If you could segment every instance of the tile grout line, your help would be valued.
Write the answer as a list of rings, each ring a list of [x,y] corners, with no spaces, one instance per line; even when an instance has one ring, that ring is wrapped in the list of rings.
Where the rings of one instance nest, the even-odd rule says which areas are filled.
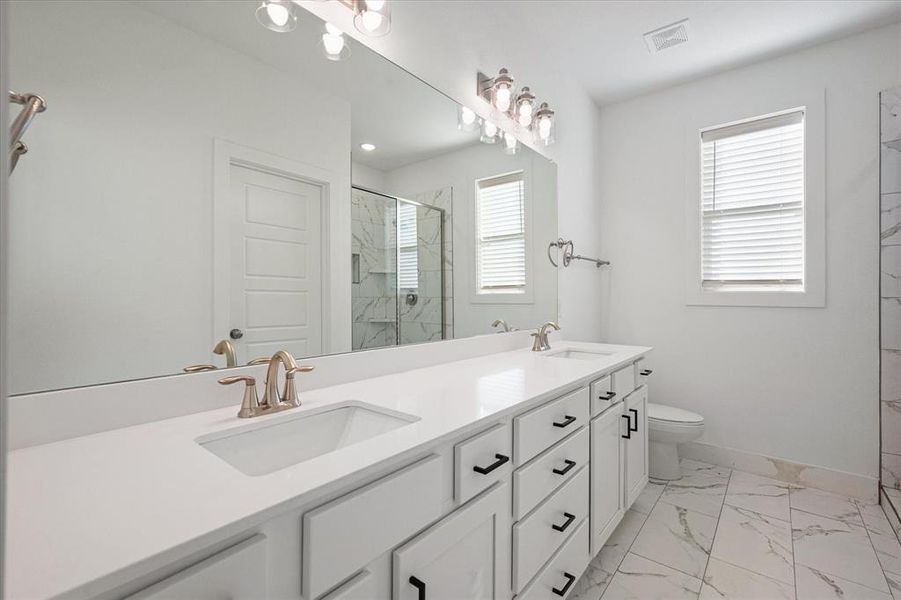
[[[792,555],[793,579],[793,593],[795,600],[798,600],[798,563],[796,558],[794,542],[794,528],[793,517],[792,496],[795,490],[794,486],[790,485],[788,487],[789,515],[789,530],[791,543]]]
[[[706,584],[707,574],[712,557],[712,553],[718,530],[726,504],[725,500],[728,495],[728,491],[734,471],[734,469],[730,468],[729,475],[726,483],[726,487],[712,538],[711,539],[711,545],[704,571],[701,578],[702,585],[701,590],[703,590],[703,586]]]
[[[869,527],[867,527],[860,509],[860,505],[856,502],[855,503],[859,515],[864,525],[864,529],[867,533],[867,537],[876,556],[877,562],[883,575],[883,578],[889,591],[889,596],[894,597],[893,591],[884,567],[883,567],[882,562],[879,556],[879,552],[873,541]],[[864,587],[870,587],[863,584],[858,584]],[[869,588],[875,591],[880,591],[873,588]]]

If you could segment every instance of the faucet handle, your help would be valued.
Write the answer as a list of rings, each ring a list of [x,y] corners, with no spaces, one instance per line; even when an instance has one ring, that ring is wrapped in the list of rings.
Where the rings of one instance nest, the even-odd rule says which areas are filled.
[[[254,416],[259,409],[259,404],[256,386],[256,379],[251,376],[244,376],[238,375],[223,378],[218,380],[218,383],[222,385],[230,385],[239,382],[245,382],[245,388],[241,406],[237,416],[240,418],[248,418]]]
[[[302,365],[286,369],[285,383],[281,398],[281,401],[295,407],[300,406],[300,402],[298,396],[295,381],[295,373],[309,372],[314,370],[313,366]]]
[[[247,365],[256,365],[267,364],[271,361],[271,357],[259,357],[254,359],[253,359],[248,362]]]
[[[212,370],[216,370],[218,368],[214,365],[210,364],[200,364],[196,365],[191,365],[183,368],[184,373],[192,373]]]

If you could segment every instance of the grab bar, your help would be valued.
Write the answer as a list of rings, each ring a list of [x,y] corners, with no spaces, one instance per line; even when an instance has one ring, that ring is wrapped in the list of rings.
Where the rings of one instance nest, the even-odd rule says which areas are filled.
[[[9,102],[17,104],[21,104],[23,107],[10,126],[10,136],[9,157],[10,163],[9,172],[12,173],[16,166],[20,157],[29,150],[21,139],[36,114],[46,110],[46,102],[41,96],[32,93],[20,94],[9,91]]]

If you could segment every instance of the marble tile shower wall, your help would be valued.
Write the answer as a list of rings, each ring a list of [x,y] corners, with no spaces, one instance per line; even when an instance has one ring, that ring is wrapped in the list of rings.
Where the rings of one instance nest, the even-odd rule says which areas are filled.
[[[415,304],[407,303],[405,293],[414,290],[401,290],[400,323],[400,343],[413,343],[453,338],[453,249],[452,238],[453,190],[451,186],[417,194],[410,199],[422,204],[444,210],[444,264],[442,265],[441,213],[435,210],[417,209],[417,225],[419,278]],[[442,319],[442,303],[444,308],[444,319]]]
[[[397,296],[396,291],[396,244],[395,225],[396,209],[394,201],[371,193],[352,189],[352,254],[358,255],[360,271],[359,283],[352,283],[352,347],[356,350],[396,345]]]
[[[901,490],[901,87],[884,91],[880,94],[881,114],[881,158],[880,181],[881,203],[881,283],[880,287],[881,317],[881,440],[882,444],[881,471],[882,485]]]

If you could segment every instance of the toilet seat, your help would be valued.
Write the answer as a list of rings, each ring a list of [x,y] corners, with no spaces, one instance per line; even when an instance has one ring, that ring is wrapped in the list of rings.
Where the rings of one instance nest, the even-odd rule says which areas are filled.
[[[691,426],[704,425],[704,420],[702,416],[687,410],[660,404],[648,403],[648,417],[649,421],[665,424]]]

